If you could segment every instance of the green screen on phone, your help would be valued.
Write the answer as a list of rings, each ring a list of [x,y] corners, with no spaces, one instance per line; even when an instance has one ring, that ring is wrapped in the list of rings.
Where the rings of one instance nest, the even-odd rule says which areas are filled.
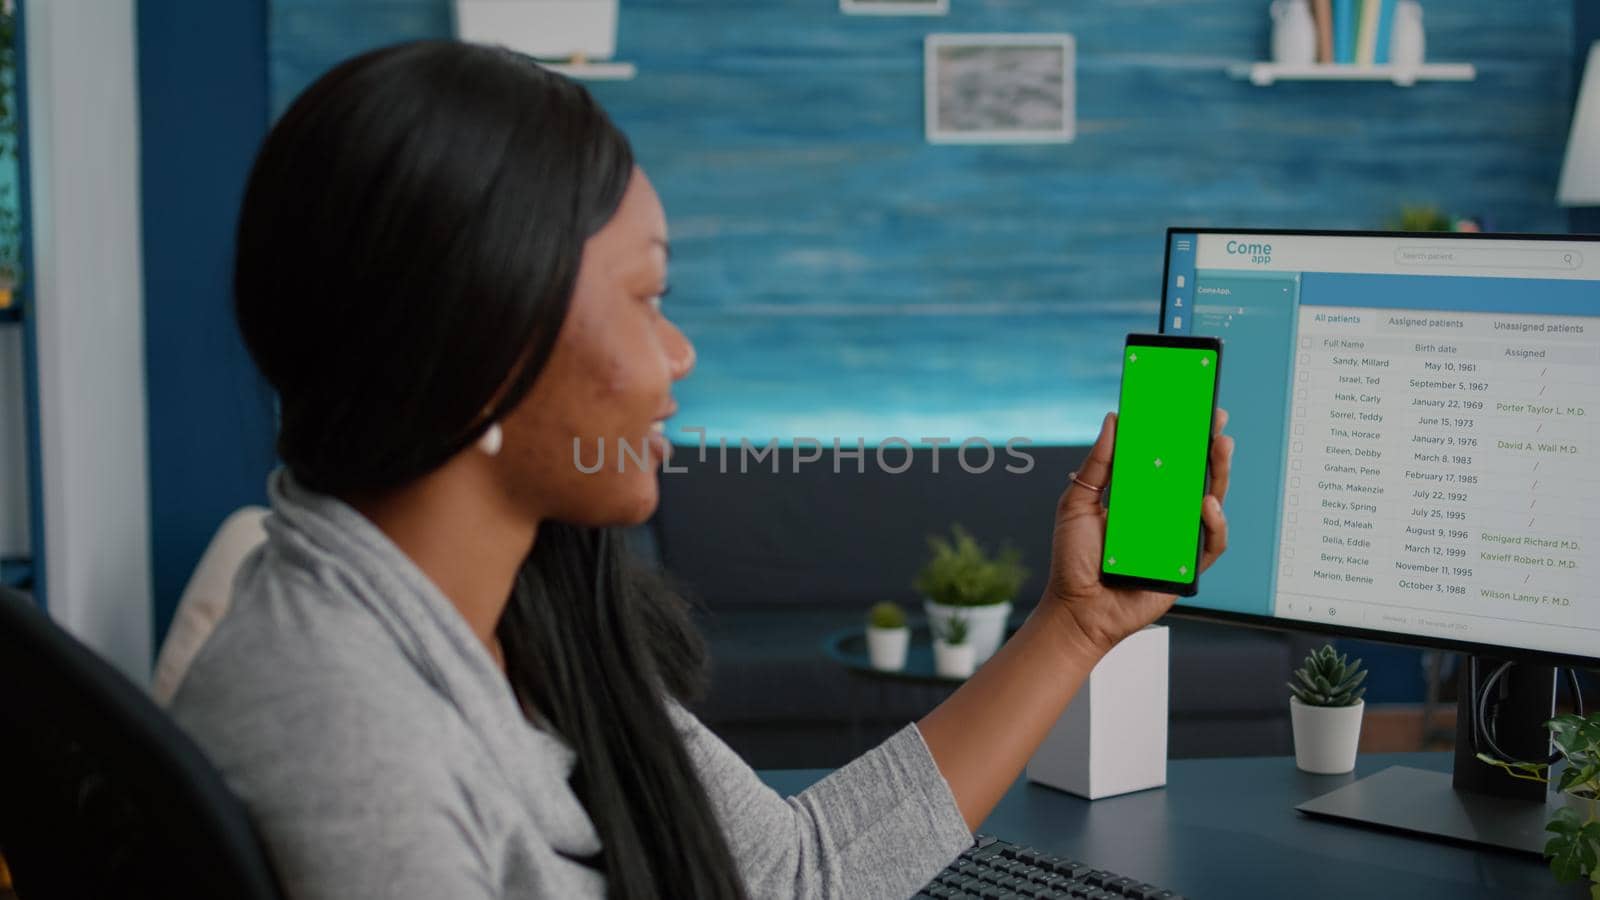
[[[1195,580],[1216,378],[1217,351],[1208,349],[1132,345],[1125,347],[1118,420],[1114,446],[1103,571],[1119,575],[1189,585]]]

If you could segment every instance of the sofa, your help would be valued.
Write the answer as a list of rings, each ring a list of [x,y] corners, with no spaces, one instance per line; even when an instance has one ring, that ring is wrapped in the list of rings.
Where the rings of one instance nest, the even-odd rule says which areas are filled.
[[[1082,447],[1030,447],[1031,469],[1007,472],[1004,451],[986,471],[979,451],[969,455],[970,470],[961,466],[955,448],[917,448],[903,473],[880,467],[871,448],[863,461],[788,446],[758,461],[730,446],[726,467],[713,445],[702,460],[698,446],[680,446],[661,482],[661,507],[637,541],[699,606],[700,624],[708,639],[713,665],[711,690],[695,712],[757,768],[837,767],[940,702],[948,689],[860,679],[824,655],[822,642],[842,629],[859,628],[873,602],[898,601],[916,618],[922,605],[911,583],[927,552],[926,537],[959,522],[987,544],[1008,543],[1018,548],[1031,571],[1014,617],[1019,622],[1043,591],[1054,512],[1060,493],[1088,450]],[[1285,679],[1318,640],[1295,632],[1246,628],[1171,617],[1169,756],[1283,755],[1292,752]],[[903,466],[904,452],[887,453],[887,467]]]

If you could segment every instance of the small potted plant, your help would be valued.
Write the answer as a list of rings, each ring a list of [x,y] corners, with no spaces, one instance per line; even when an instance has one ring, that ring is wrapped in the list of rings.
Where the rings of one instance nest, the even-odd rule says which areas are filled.
[[[910,632],[904,610],[894,602],[881,602],[871,608],[866,632],[870,660],[873,668],[888,671],[898,671],[904,668],[910,639]]]
[[[990,556],[961,525],[953,525],[950,539],[934,535],[928,538],[932,554],[913,584],[925,599],[925,609],[935,630],[958,615],[964,619],[969,629],[975,664],[982,664],[997,650],[1005,635],[1006,625],[1012,610],[1012,601],[1028,574],[1020,562],[1020,555],[1014,548],[1004,548],[997,554]]]
[[[969,627],[965,615],[959,612],[951,617],[932,623],[934,638],[935,668],[940,676],[952,678],[965,678],[971,675],[976,668],[975,648],[970,640]]]
[[[1296,762],[1298,769],[1315,774],[1342,774],[1354,770],[1364,707],[1362,683],[1367,675],[1359,659],[1352,663],[1329,644],[1309,654],[1304,665],[1294,673],[1297,681],[1288,683]]]
[[[1545,829],[1553,834],[1543,850],[1557,881],[1566,884],[1586,876],[1590,880],[1590,898],[1600,900],[1600,833],[1600,713],[1592,713],[1585,717],[1570,714],[1559,716],[1545,723],[1566,765],[1556,784],[1564,802],[1555,809]],[[1477,759],[1505,770],[1514,777],[1549,783],[1551,766],[1533,763],[1508,763],[1480,753]]]

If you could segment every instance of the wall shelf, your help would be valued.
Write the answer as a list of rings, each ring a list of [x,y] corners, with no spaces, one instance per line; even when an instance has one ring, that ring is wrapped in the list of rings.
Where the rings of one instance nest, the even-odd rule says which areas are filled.
[[[634,79],[637,73],[635,64],[623,62],[597,62],[575,63],[540,62],[543,67],[575,79],[588,80],[622,81]]]
[[[1473,81],[1476,77],[1475,65],[1460,63],[1433,63],[1420,66],[1397,66],[1393,65],[1367,66],[1344,64],[1284,65],[1267,62],[1236,64],[1228,68],[1229,75],[1237,79],[1246,80],[1258,86],[1270,86],[1279,81],[1387,81],[1399,86],[1410,86],[1420,81]]]

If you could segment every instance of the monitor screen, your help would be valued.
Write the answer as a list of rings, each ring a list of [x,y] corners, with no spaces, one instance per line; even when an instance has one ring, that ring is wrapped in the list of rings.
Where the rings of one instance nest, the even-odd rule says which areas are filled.
[[[1179,609],[1485,652],[1499,649],[1593,663],[1600,659],[1600,477],[1594,456],[1600,436],[1600,239],[1349,233],[1174,231],[1169,231],[1161,330],[1223,338],[1226,355],[1217,402],[1231,413],[1229,431],[1238,441],[1229,496],[1230,548]]]

